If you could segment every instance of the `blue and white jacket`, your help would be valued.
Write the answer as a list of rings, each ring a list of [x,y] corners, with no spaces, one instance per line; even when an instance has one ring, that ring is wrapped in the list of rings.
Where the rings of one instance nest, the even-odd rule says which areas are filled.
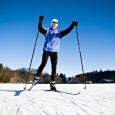
[[[39,22],[38,26],[38,30],[45,36],[45,41],[43,50],[53,52],[58,52],[60,47],[60,41],[62,37],[66,35],[73,29],[74,25],[73,23],[66,29],[62,31],[57,29],[58,28],[54,29],[52,27],[50,28],[44,29],[42,26],[42,22]]]

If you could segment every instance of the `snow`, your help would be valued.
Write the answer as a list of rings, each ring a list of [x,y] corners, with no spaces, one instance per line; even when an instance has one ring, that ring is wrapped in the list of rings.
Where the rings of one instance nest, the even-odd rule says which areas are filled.
[[[48,91],[49,89],[49,84],[38,84],[30,91],[25,91],[23,90],[24,84],[0,84],[0,115],[115,115],[115,84],[88,84],[86,89],[83,89],[85,85],[81,84],[56,84],[58,90],[63,91],[61,92],[56,92]],[[28,88],[32,85],[28,84],[27,87]],[[80,94],[77,93],[81,92],[80,93]]]

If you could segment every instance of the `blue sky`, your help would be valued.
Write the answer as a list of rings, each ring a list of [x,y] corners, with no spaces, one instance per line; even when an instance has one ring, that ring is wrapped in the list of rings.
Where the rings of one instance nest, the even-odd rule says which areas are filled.
[[[72,22],[75,18],[79,23],[78,28],[78,32],[79,36],[82,55],[83,59],[84,69],[85,72],[90,72],[94,70],[111,70],[115,69],[115,29],[115,0],[0,0],[0,63],[13,69],[17,69],[23,67],[29,67],[31,56],[37,33],[37,29],[38,19],[40,15],[44,15],[44,19],[43,26],[46,27],[50,27],[51,21],[53,18],[57,18],[59,20],[59,24],[58,29],[62,30],[67,28]],[[61,40],[61,45],[60,50],[58,54],[58,59],[57,72],[66,74],[68,76],[73,76],[77,74],[82,73],[81,65],[79,55],[77,41],[75,27],[70,33]],[[38,68],[41,62],[43,45],[45,40],[43,35],[39,34],[38,42],[37,45],[32,65],[32,68]],[[50,60],[49,59],[44,71],[50,73],[51,71]]]

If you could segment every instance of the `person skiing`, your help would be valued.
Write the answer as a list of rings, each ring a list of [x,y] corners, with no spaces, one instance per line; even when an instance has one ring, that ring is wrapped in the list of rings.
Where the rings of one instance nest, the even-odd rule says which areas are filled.
[[[42,60],[42,61],[39,67],[38,68],[37,72],[33,80],[32,84],[33,86],[37,84],[38,83],[43,70],[46,65],[48,59],[50,56],[52,70],[51,75],[50,90],[56,90],[55,81],[56,73],[56,69],[58,58],[58,54],[60,46],[60,42],[61,38],[68,34],[74,27],[75,26],[79,25],[78,24],[78,22],[76,20],[72,22],[72,23],[67,29],[63,30],[58,30],[58,21],[57,19],[53,19],[51,22],[51,27],[49,28],[44,29],[42,26],[42,21],[43,23],[44,16],[40,16],[39,18],[38,29],[40,32],[41,33],[45,36],[45,41],[43,49]]]

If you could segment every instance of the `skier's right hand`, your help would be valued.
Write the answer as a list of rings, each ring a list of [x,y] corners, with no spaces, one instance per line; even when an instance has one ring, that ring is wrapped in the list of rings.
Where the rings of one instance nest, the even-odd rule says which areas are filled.
[[[39,21],[43,21],[44,16],[40,16],[39,19]]]
[[[75,20],[72,22],[74,26],[77,26],[78,24],[79,23]]]

